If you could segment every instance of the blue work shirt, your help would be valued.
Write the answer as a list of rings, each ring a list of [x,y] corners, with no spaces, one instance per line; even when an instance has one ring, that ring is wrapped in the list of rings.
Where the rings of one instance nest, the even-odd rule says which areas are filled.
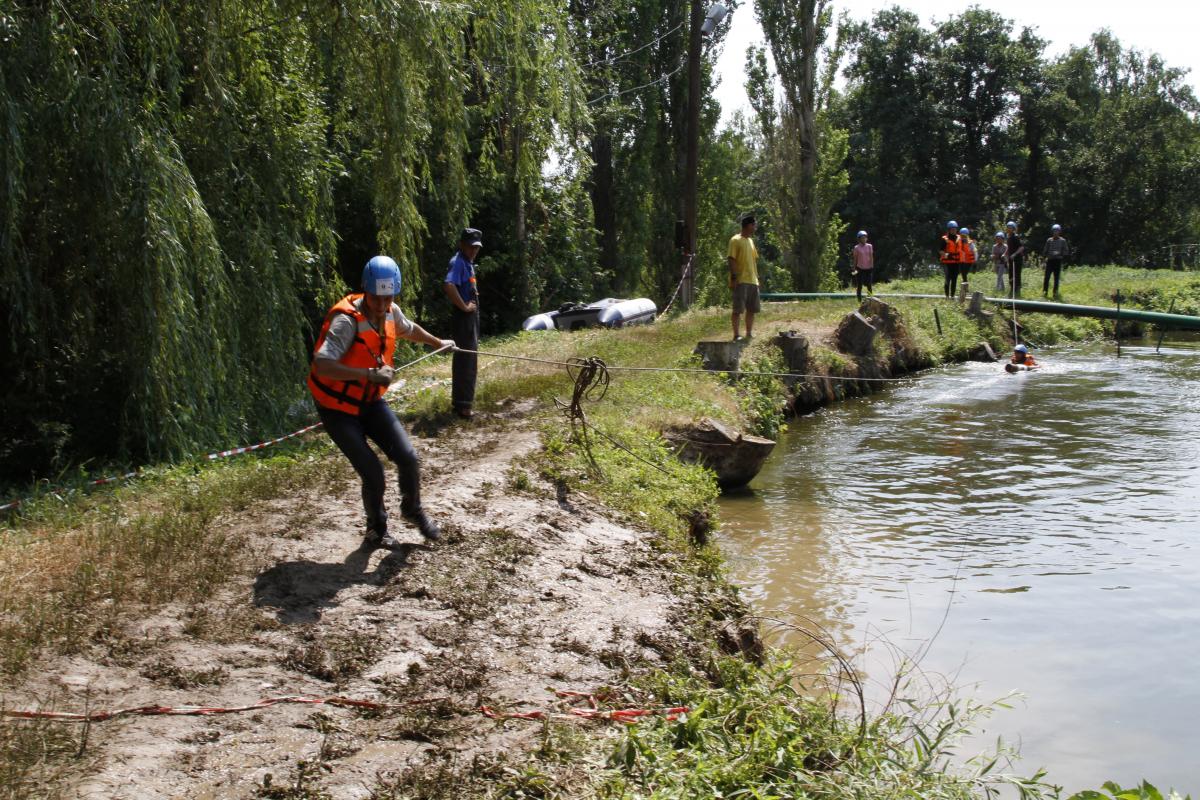
[[[449,269],[444,282],[454,284],[463,302],[469,304],[477,299],[476,281],[474,265],[459,249],[449,263]]]

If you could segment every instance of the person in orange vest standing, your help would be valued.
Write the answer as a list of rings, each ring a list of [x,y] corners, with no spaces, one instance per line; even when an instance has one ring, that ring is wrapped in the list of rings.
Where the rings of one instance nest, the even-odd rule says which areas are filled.
[[[959,277],[966,288],[969,280],[969,274],[974,267],[977,260],[977,246],[975,241],[972,237],[970,229],[964,227],[959,230],[960,240],[960,254]]]
[[[425,539],[436,541],[440,530],[421,507],[419,459],[404,429],[383,396],[395,376],[394,351],[398,338],[440,348],[454,347],[454,341],[437,338],[406,317],[394,301],[401,289],[401,273],[394,259],[386,256],[377,256],[369,260],[362,273],[362,292],[346,296],[329,310],[318,338],[307,382],[328,435],[349,460],[362,481],[362,495],[366,519],[366,542],[393,551],[402,546],[388,531],[384,498],[386,481],[384,467],[366,441],[374,441],[398,469],[402,518],[414,524]]]
[[[958,230],[958,223],[951,219],[946,226],[946,233],[941,237],[940,246],[940,259],[944,272],[944,295],[948,298],[954,298],[960,265],[962,261],[961,252],[962,245]]]

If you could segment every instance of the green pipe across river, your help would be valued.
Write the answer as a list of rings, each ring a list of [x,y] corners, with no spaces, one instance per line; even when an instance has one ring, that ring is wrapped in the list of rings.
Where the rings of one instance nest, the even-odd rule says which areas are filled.
[[[984,297],[986,302],[1028,313],[1043,313],[1145,322],[1172,329],[1200,331],[1200,317],[1124,308],[1119,310],[1111,307],[1077,305],[1062,303],[1015,299]],[[779,302],[796,300],[841,299],[856,298],[855,293],[762,293],[761,300]],[[877,294],[881,298],[894,297],[916,299],[943,299],[941,295],[925,294]]]

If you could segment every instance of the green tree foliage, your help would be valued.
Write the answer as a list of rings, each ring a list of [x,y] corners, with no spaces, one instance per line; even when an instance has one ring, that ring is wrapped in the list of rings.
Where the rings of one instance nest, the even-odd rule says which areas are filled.
[[[506,282],[534,301],[544,282],[531,260],[539,248],[572,247],[557,220],[579,221],[570,181],[547,182],[541,168],[551,146],[571,156],[586,118],[567,26],[548,0],[473,5],[347,0],[338,3],[189,1],[39,3],[7,0],[0,4],[0,163],[6,186],[0,201],[0,366],[6,375],[0,456],[8,478],[25,478],[83,458],[138,460],[177,456],[279,430],[300,398],[313,327],[344,282],[354,285],[366,255],[386,251],[403,264],[409,300],[439,287],[455,230],[485,203],[498,207],[496,218],[519,220],[492,248]]]
[[[1087,263],[1138,262],[1160,246],[1200,232],[1193,227],[1200,199],[1200,104],[1185,80],[1185,71],[1166,67],[1159,58],[1123,48],[1110,33],[1102,32],[1093,36],[1089,47],[1075,48],[1047,68],[1043,94],[1025,116],[1026,124],[1041,129],[1047,204],[1033,223],[1044,231],[1053,221],[1063,224],[1078,251],[1078,259]]]
[[[830,131],[828,121],[822,118],[828,96],[820,87],[820,56],[832,23],[832,11],[827,0],[755,0],[755,9],[777,71],[782,97],[777,107],[763,48],[752,48],[748,55],[748,93],[764,135],[767,166],[772,171],[768,204],[778,223],[778,234],[783,245],[785,262],[792,273],[796,290],[809,292],[820,287],[830,219],[818,184],[821,159],[826,152],[822,141]]]
[[[60,456],[179,453],[241,437],[248,428],[276,423],[284,416],[304,360],[305,300],[319,293],[325,280],[317,266],[333,242],[333,231],[321,221],[328,209],[325,116],[304,76],[308,54],[297,26],[284,24],[269,34],[253,30],[262,17],[198,3],[171,9],[157,3],[81,2],[72,4],[6,3],[0,14],[0,107],[5,108],[4,167],[7,186],[0,204],[0,314],[6,335],[0,357],[6,375],[0,461],[11,471],[44,469]]]
[[[851,179],[845,200],[835,208],[852,226],[872,231],[881,278],[936,259],[934,241],[947,218],[989,233],[1009,219],[1017,220],[1037,247],[1053,221],[1064,225],[1083,263],[1137,262],[1163,243],[1194,240],[1200,202],[1197,179],[1198,104],[1181,71],[1168,68],[1158,58],[1123,49],[1109,33],[1096,34],[1091,43],[1051,62],[1042,57],[1045,44],[1027,28],[1015,34],[1012,23],[994,12],[974,8],[926,29],[914,13],[891,7],[851,27],[847,97],[842,118],[852,137],[847,161]],[[842,240],[843,253],[853,244],[848,233]]]
[[[1005,207],[1016,202],[1015,193],[1022,162],[1014,121],[1021,90],[1036,70],[1044,44],[1027,30],[1014,38],[1010,22],[994,12],[973,8],[926,30],[913,12],[894,8],[881,11],[870,21],[853,26],[850,33],[853,55],[846,72],[850,82],[846,107],[847,124],[851,131],[850,188],[840,212],[856,226],[871,229],[882,276],[892,275],[897,268],[933,261],[933,241],[946,220],[953,218],[972,228],[994,225]],[[846,250],[853,244],[849,235],[842,242]]]
[[[645,294],[665,301],[681,277],[682,258],[675,242],[675,224],[683,218],[683,187],[685,182],[688,36],[688,3],[641,0],[631,3],[614,0],[570,0],[569,7],[592,116],[587,148],[591,163],[586,185],[593,214],[598,261],[593,286],[598,293]],[[713,58],[729,26],[726,21],[706,40],[701,69],[701,178],[712,155],[721,108],[711,99]],[[699,206],[698,235],[702,239],[714,229],[723,231],[738,211],[734,197],[719,198],[702,180]],[[700,283],[717,267],[706,250],[698,270]]]

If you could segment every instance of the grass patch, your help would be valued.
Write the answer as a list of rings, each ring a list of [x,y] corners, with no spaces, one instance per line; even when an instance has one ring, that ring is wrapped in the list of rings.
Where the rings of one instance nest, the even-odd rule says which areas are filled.
[[[122,638],[123,623],[134,611],[146,613],[169,602],[198,603],[207,600],[233,574],[246,569],[252,557],[245,537],[235,527],[221,524],[220,515],[248,508],[263,499],[280,497],[329,474],[329,465],[321,455],[326,448],[302,448],[265,458],[246,458],[198,469],[183,467],[164,469],[144,481],[112,491],[62,502],[48,497],[23,507],[0,533],[0,671],[17,676],[42,652],[71,653],[93,645],[110,646]]]
[[[64,796],[56,787],[58,779],[77,757],[84,745],[80,738],[82,728],[41,720],[16,720],[0,717],[0,800],[50,800]]]
[[[363,631],[355,631],[345,635],[323,635],[309,629],[303,637],[302,642],[287,653],[280,661],[283,666],[309,675],[318,679],[340,685],[359,675],[376,660],[383,647],[383,643],[379,637]]]
[[[1064,273],[1059,295],[1054,301],[1071,304],[1116,307],[1118,291],[1122,298],[1122,307],[1158,312],[1200,316],[1200,274],[1167,270],[1149,270],[1115,266],[1069,267]],[[1072,318],[1043,314],[1018,314],[1027,339],[1035,343],[1045,345],[1092,340],[1104,337],[1115,337],[1114,321],[1080,317]],[[885,291],[897,293],[938,293],[941,287],[941,277],[902,280],[887,284]],[[1024,272],[1025,284],[1021,298],[1043,300],[1040,288],[1041,269],[1027,267]]]

